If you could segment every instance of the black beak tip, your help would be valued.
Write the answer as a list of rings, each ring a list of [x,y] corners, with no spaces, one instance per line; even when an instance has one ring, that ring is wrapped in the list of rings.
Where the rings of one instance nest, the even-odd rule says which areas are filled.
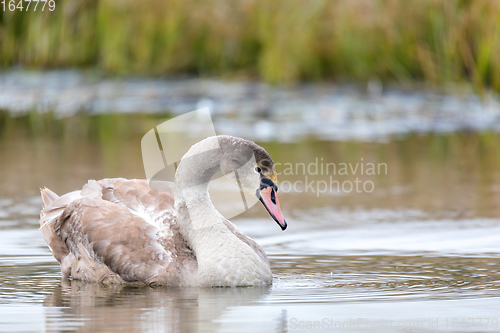
[[[280,224],[280,226],[283,232],[284,230],[285,232],[286,227],[287,229],[287,224],[285,220],[283,225]]]

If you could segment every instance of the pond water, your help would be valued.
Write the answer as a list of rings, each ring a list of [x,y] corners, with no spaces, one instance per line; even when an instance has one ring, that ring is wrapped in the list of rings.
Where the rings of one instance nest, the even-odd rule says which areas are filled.
[[[144,178],[139,139],[150,128],[162,120],[155,115],[87,116],[80,115],[58,119],[32,114],[18,118],[0,117],[0,311],[0,332],[79,331],[133,332],[140,331],[158,332],[171,331],[209,332],[374,331],[388,332],[455,331],[485,332],[499,330],[500,309],[500,134],[455,133],[439,135],[406,134],[380,142],[302,140],[290,143],[261,143],[279,164],[280,200],[289,228],[283,233],[259,204],[233,220],[246,233],[258,241],[269,255],[274,276],[272,288],[144,288],[121,286],[108,287],[61,279],[58,263],[53,259],[38,230],[38,216],[41,206],[37,188],[47,186],[59,194],[82,187],[86,180],[108,177]],[[364,171],[340,172],[341,163],[366,167]],[[384,166],[374,174],[366,171],[370,163]],[[350,187],[357,183],[366,188],[360,191]]]

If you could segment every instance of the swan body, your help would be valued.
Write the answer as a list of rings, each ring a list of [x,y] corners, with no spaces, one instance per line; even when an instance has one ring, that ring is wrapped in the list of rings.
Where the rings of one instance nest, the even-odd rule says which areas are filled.
[[[105,179],[97,181],[91,180],[81,190],[68,193],[60,197],[45,187],[41,193],[44,204],[40,220],[41,232],[54,256],[60,263],[63,277],[106,284],[113,283],[134,283],[152,285],[183,286],[244,286],[267,285],[272,284],[272,275],[268,259],[263,249],[218,212],[213,205],[208,194],[208,184],[215,173],[219,172],[238,182],[240,188],[256,195],[283,230],[287,227],[277,200],[276,173],[270,157],[264,149],[250,141],[228,136],[218,136],[205,139],[192,147],[181,160],[175,176],[175,182],[154,181],[154,187],[147,180]]]

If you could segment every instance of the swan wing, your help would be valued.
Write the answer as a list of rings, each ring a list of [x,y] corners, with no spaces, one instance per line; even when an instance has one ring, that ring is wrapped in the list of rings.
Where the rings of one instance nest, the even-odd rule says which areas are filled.
[[[82,190],[56,198],[50,193],[45,194],[47,201],[53,200],[42,212],[41,224],[42,234],[56,257],[61,263],[63,272],[67,271],[66,275],[86,280],[101,280],[100,275],[114,272],[124,281],[131,282],[137,281],[145,283],[178,284],[173,279],[179,276],[177,267],[179,262],[192,259],[193,255],[178,231],[173,213],[173,192],[157,191],[150,188],[146,180],[105,179],[100,181],[89,181]]]
[[[153,281],[172,261],[172,253],[164,248],[160,242],[160,231],[156,228],[131,212],[124,206],[101,199],[83,198],[73,202],[68,206],[55,224],[54,228],[62,241],[76,258],[81,258],[103,264],[127,282],[139,281],[149,283]],[[85,272],[76,272],[71,275],[81,274]]]

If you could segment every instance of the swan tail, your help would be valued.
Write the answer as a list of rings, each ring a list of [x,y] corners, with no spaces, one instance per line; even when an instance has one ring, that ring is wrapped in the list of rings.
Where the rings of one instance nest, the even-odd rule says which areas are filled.
[[[62,196],[59,196],[55,193],[47,188],[43,188],[41,191],[41,195],[44,205],[44,206],[40,214],[40,230],[45,241],[52,252],[53,256],[60,262],[67,256],[69,252],[66,246],[60,237],[56,227],[56,223],[68,205],[76,199],[81,197],[80,191],[71,192]]]
[[[48,206],[57,199],[59,198],[59,196],[48,188],[44,187],[43,189],[40,189],[41,193],[41,196],[44,204],[44,208]]]

